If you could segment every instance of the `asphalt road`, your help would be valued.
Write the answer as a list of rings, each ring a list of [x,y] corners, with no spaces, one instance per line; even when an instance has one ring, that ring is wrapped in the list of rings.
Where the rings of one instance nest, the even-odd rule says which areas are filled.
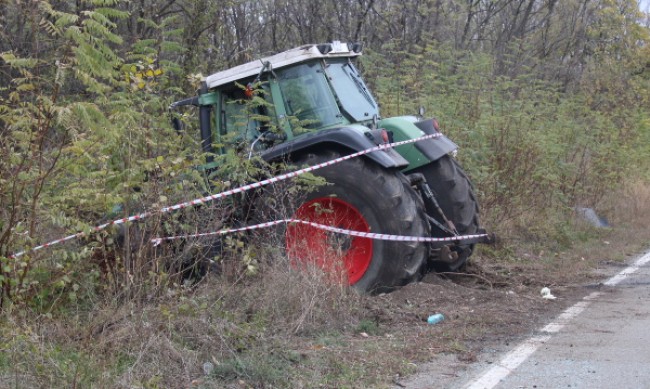
[[[446,371],[433,369],[428,375],[416,377],[403,383],[404,387],[413,389],[428,388],[504,389],[515,388],[650,388],[650,252],[635,261],[616,275],[606,280],[592,293],[565,311],[552,322],[534,332],[530,338],[523,340],[512,348],[496,346],[480,355],[477,362],[469,367],[451,363],[447,365]]]

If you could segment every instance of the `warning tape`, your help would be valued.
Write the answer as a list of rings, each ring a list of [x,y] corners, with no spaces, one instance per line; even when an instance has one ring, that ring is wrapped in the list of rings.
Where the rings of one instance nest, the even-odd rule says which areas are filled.
[[[105,229],[113,225],[117,225],[140,220],[157,213],[166,213],[205,203],[237,194],[299,176],[299,175],[342,162],[362,155],[424,140],[438,138],[444,136],[440,133],[435,133],[412,139],[380,145],[344,156],[305,168],[239,187],[226,191],[185,202],[170,206],[161,208],[155,211],[147,211],[131,216],[119,219],[93,227],[90,232],[97,232]],[[8,257],[11,258],[17,258],[30,252],[34,252],[78,238],[89,235],[85,232],[80,232],[16,253]]]
[[[408,236],[374,233],[349,230],[298,219],[283,219],[232,229],[224,229],[212,232],[182,235],[157,238],[152,238],[151,241],[156,247],[164,241],[168,241],[227,234],[267,228],[282,224],[299,223],[323,230],[341,234],[372,239],[377,240],[411,242],[445,242],[463,240],[476,239],[488,237],[488,234],[479,234],[458,236],[446,237],[430,237]]]

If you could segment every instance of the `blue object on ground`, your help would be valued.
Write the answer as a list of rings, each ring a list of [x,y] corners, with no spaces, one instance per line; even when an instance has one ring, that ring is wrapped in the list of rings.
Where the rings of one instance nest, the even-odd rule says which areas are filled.
[[[437,313],[428,317],[427,322],[429,324],[436,324],[442,322],[444,319],[444,315],[440,313]]]
[[[610,227],[610,226],[606,218],[601,217],[597,214],[593,208],[575,207],[576,213],[582,217],[585,221],[594,226],[599,228]]]

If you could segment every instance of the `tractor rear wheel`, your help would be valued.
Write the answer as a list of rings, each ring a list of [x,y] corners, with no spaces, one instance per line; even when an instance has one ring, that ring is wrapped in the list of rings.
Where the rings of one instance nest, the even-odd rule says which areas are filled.
[[[429,227],[425,219],[423,205],[403,174],[396,170],[387,170],[363,158],[355,158],[330,166],[316,170],[312,174],[325,178],[327,183],[308,193],[302,192],[291,200],[286,214],[293,218],[355,231],[421,237],[429,235]],[[364,292],[377,293],[391,290],[419,278],[428,256],[428,246],[423,243],[379,240],[330,232],[305,224],[293,223],[286,226],[285,241],[287,254],[294,264],[315,265],[329,273],[342,275],[345,282]],[[294,161],[296,166],[314,165],[340,157],[338,152],[329,151],[303,155]],[[271,201],[280,201],[277,195]],[[277,203],[273,208],[280,209]]]
[[[408,173],[422,173],[433,192],[435,197],[447,219],[452,221],[457,231],[461,235],[477,234],[479,230],[479,209],[473,187],[468,177],[458,162],[448,154],[431,163],[415,169]],[[455,261],[449,262],[432,259],[432,265],[436,271],[456,271],[465,265],[474,248],[473,244],[457,245],[454,250],[458,256]],[[432,224],[431,231],[432,237],[447,237],[449,233]],[[441,216],[436,212],[428,212],[441,224],[445,224]]]

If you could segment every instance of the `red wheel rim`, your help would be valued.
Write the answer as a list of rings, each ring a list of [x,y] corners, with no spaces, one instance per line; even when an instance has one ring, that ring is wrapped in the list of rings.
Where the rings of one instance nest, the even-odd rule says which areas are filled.
[[[355,237],[326,231],[307,225],[295,223],[287,226],[286,237],[286,246],[288,255],[294,263],[306,265],[313,264],[326,272],[334,275],[339,274],[347,278],[347,282],[352,285],[361,279],[367,270],[372,259],[373,249],[373,242],[370,238]],[[325,225],[362,232],[370,232],[370,227],[361,213],[352,205],[340,199],[327,197],[315,199],[305,203],[296,210],[295,218]]]

